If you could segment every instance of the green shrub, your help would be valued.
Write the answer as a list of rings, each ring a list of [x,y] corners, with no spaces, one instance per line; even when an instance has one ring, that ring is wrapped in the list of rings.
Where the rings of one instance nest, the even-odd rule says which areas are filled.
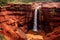
[[[6,5],[8,3],[7,0],[0,0],[0,7]]]
[[[0,40],[6,40],[4,36],[1,34],[0,35]]]

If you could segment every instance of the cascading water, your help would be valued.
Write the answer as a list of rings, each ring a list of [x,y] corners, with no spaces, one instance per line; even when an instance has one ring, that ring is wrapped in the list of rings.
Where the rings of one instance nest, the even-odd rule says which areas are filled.
[[[38,31],[37,26],[37,12],[40,6],[36,8],[35,11],[34,18],[34,22],[33,31],[37,32]]]
[[[37,26],[37,10],[39,9],[35,9],[34,20],[33,32],[34,31],[38,31]]]

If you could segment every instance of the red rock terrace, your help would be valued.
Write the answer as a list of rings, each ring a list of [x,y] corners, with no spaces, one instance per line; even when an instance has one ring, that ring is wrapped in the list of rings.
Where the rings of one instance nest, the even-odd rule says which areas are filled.
[[[3,34],[7,40],[27,40],[27,36],[26,35],[27,34],[33,32],[32,28],[33,29],[33,25],[34,25],[34,12],[35,12],[35,8],[39,6],[38,12],[37,12],[37,25],[38,27],[37,27],[38,31],[37,34],[39,34],[40,35],[42,33],[43,37],[44,40],[60,40],[60,7],[59,6],[60,6],[60,3],[59,2],[42,2],[40,3],[40,2],[32,3],[32,4],[9,4],[1,8],[0,8],[0,34]],[[31,39],[31,40],[35,40],[35,39]],[[39,39],[36,39],[36,40],[39,40]],[[33,33],[32,33],[33,34]],[[40,40],[41,40],[41,39]]]

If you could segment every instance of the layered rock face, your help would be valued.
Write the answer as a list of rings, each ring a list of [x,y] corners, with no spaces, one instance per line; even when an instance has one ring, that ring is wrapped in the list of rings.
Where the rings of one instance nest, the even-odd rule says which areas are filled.
[[[0,14],[0,32],[1,30],[0,34],[3,34],[6,38],[8,40],[27,40],[25,32],[26,34],[27,30],[27,26],[29,25],[29,21],[31,20],[33,15],[32,14],[33,12],[31,8],[31,5],[27,5],[23,4],[22,5],[18,4],[15,4],[11,5],[13,4],[8,4],[8,5],[3,7],[2,9],[1,7]]]
[[[59,8],[60,2],[43,2],[39,3],[41,2],[35,2],[37,3],[33,3],[32,8],[35,9],[37,7],[39,7],[38,11],[39,9],[39,14],[40,14],[39,18],[38,18],[41,23],[42,24],[39,23],[38,25],[41,25],[42,31],[43,29],[46,35],[44,38],[44,40],[60,40],[60,13],[59,15],[60,11],[60,6]],[[40,17],[41,15],[41,19]]]
[[[40,2],[42,3],[38,2],[36,3],[31,4],[33,5],[27,4],[9,4],[5,6],[2,8],[0,8],[0,34],[3,34],[6,38],[8,40],[8,39],[11,40],[27,40],[25,33],[29,30],[33,28],[33,24],[34,20],[33,22],[34,16],[34,12],[35,8],[39,6],[39,8],[37,14],[38,14],[37,16],[38,18],[37,19],[38,23],[37,21],[38,29],[39,30],[43,30],[44,31],[46,35],[44,36],[44,40],[60,40],[60,6],[59,8],[60,3],[56,2],[57,3],[53,2]]]

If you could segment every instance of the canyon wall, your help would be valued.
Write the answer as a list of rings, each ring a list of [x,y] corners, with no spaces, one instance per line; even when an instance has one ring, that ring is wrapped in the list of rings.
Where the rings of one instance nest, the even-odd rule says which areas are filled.
[[[59,40],[60,39],[60,30],[59,29],[60,29],[60,14],[59,14],[60,13],[60,7],[59,7],[60,3],[58,2],[55,3],[55,2],[41,2],[41,3],[40,2],[34,3],[30,5],[30,4],[9,4],[1,8],[0,8],[0,29],[1,31],[0,32],[1,34],[4,34],[5,36],[9,36],[10,37],[12,36],[13,39],[10,39],[10,40],[18,40],[20,38],[21,40],[23,40],[23,39],[26,40],[26,38],[25,38],[26,36],[25,33],[27,33],[28,32],[28,30],[32,30],[33,29],[33,22],[34,20],[33,19],[34,19],[34,11],[36,7],[40,6],[40,8],[39,8],[37,13],[38,13],[38,16],[37,16],[38,17],[37,20],[38,20],[38,23],[37,24],[38,24],[38,29],[43,30],[45,32],[46,35],[44,37],[45,40]],[[19,35],[19,33],[21,33],[21,35]],[[24,34],[25,36],[23,37]],[[15,39],[16,37],[17,39]],[[20,29],[22,29],[20,30]],[[17,35],[18,34],[18,35]],[[19,36],[18,36],[19,35]]]
[[[60,6],[59,8],[60,2],[41,2],[43,3],[37,2],[37,3],[33,3],[32,8],[34,9],[39,6],[40,6],[39,12],[41,13],[38,14],[41,14],[41,18],[44,20],[40,20],[42,26],[41,26],[44,31],[46,34],[44,37],[44,40],[60,40]],[[41,10],[42,12],[40,12]],[[35,4],[35,5],[34,6],[34,4]],[[35,8],[35,6],[36,6],[36,7]],[[43,16],[43,17],[42,18],[42,16]],[[39,17],[39,19],[40,19],[40,18]]]

